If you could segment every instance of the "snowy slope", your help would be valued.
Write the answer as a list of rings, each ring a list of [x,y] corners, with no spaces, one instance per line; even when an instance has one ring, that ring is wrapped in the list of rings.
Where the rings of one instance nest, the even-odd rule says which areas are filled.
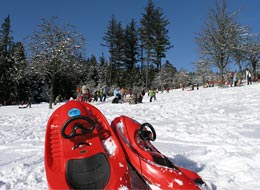
[[[143,104],[132,105],[126,104],[111,104],[111,97],[106,103],[95,102],[94,105],[100,109],[110,122],[116,117],[122,115],[126,115],[135,119],[141,123],[148,122],[154,126],[157,133],[157,140],[153,143],[159,150],[170,158],[177,165],[187,168],[196,172],[215,189],[228,190],[260,189],[259,175],[260,169],[260,84],[233,88],[220,88],[216,87],[191,91],[187,91],[173,90],[168,93],[157,93],[157,101],[150,103],[146,94]],[[47,183],[45,175],[43,151],[44,152],[45,129],[47,121],[51,114],[55,109],[49,111],[47,103],[32,105],[32,108],[20,109],[16,106],[12,106],[0,107],[0,189],[42,190],[47,189]],[[56,108],[62,104],[58,104]]]

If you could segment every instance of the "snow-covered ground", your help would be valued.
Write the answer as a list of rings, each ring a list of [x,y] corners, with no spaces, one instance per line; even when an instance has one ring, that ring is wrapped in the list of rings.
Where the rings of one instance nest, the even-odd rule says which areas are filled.
[[[157,133],[157,139],[153,143],[160,151],[166,155],[177,165],[187,168],[196,172],[213,187],[214,190],[243,190],[248,189],[253,190],[260,189],[260,184],[259,180],[260,172],[260,84],[252,84],[254,85],[231,88],[200,88],[199,90],[189,91],[173,90],[168,93],[157,93],[157,101],[150,103],[147,95],[145,96],[143,104],[132,105],[126,104],[112,104],[110,97],[106,103],[96,102],[92,104],[99,108],[110,122],[116,117],[122,115],[126,115],[133,118],[141,123],[148,122],[154,126]],[[47,184],[44,165],[44,152],[45,130],[48,119],[53,111],[62,104],[56,105],[55,109],[49,110],[47,103],[33,104],[32,108],[20,109],[16,106],[0,106],[0,189],[31,190],[42,190],[47,189]]]

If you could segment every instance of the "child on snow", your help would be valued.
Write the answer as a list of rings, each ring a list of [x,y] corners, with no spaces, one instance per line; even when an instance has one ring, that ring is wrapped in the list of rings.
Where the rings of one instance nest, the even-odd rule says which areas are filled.
[[[150,100],[151,103],[153,98],[155,101],[156,99],[156,91],[153,89],[152,88],[149,92]]]

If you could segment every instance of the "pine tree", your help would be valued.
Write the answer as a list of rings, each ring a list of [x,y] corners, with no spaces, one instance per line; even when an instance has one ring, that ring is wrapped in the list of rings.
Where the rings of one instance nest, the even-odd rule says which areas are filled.
[[[17,95],[17,99],[22,100],[27,100],[31,94],[30,85],[26,75],[27,75],[27,72],[26,72],[28,64],[27,63],[25,54],[25,50],[24,45],[20,42],[16,42],[13,46],[11,51],[11,55],[13,64],[12,75],[13,76],[12,79],[14,83],[16,89],[15,90]]]
[[[17,97],[17,93],[13,79],[13,73],[14,65],[11,58],[11,51],[13,43],[11,35],[10,17],[8,15],[1,26],[0,31],[0,102],[7,101],[8,104],[12,101],[15,101]]]
[[[200,78],[200,83],[201,81],[204,85],[206,83],[211,72],[211,67],[212,63],[211,65],[207,60],[200,59],[202,60],[199,60],[192,63],[195,65],[196,73]]]
[[[141,15],[143,16],[140,22],[141,26],[139,32],[140,32],[140,36],[142,43],[142,48],[144,49],[146,57],[145,58],[146,66],[145,76],[146,86],[147,89],[150,84],[149,79],[149,70],[150,65],[153,61],[154,54],[153,53],[153,49],[155,45],[154,28],[154,24],[155,16],[154,11],[155,13],[155,7],[153,2],[151,1],[153,0],[149,0],[147,5],[145,9],[145,13]]]
[[[0,51],[3,56],[7,56],[9,54],[13,44],[13,37],[10,36],[12,35],[10,35],[12,31],[11,32],[10,20],[10,16],[8,15],[5,19],[3,24],[1,25],[0,36],[1,39],[0,44]]]
[[[169,39],[167,27],[169,25],[169,21],[164,17],[162,9],[158,7],[156,8],[152,0],[149,0],[147,5],[145,9],[145,13],[143,14],[142,15],[140,31],[140,36],[142,44],[142,49],[143,47],[145,52],[146,58],[145,56],[146,66],[146,87],[148,87],[150,79],[149,80],[149,75],[150,71],[153,67],[151,66],[155,65],[157,72],[161,69],[161,59],[166,56],[165,55],[166,51],[173,47],[172,46]],[[153,78],[150,75],[151,79]]]
[[[164,17],[163,12],[161,8],[157,8],[155,11],[155,19],[154,23],[155,37],[155,45],[156,61],[156,65],[158,70],[160,71],[161,69],[161,59],[165,57],[165,55],[166,51],[167,51],[173,47],[170,42],[170,39],[168,35],[169,31],[168,32],[167,26],[170,24],[168,20]]]
[[[161,89],[163,89],[167,87],[167,86],[170,87],[170,86],[173,87],[173,81],[174,77],[177,72],[177,69],[167,60],[165,64],[163,65],[162,66],[161,70],[156,74],[155,78],[152,83],[153,87],[157,87]]]
[[[98,79],[99,79],[98,83],[100,86],[100,87],[104,85],[107,85],[108,83],[109,74],[108,69],[108,64],[103,53],[102,54],[99,59],[98,75]]]
[[[122,67],[124,59],[124,45],[123,40],[124,42],[123,30],[120,22],[117,21],[114,15],[112,15],[112,19],[109,22],[109,24],[105,33],[105,35],[103,38],[104,42],[103,46],[108,47],[108,50],[110,54],[109,74],[109,84],[111,85],[116,82],[121,80],[120,79],[120,70]]]
[[[125,70],[125,74],[124,78],[128,80],[124,82],[128,85],[125,86],[133,87],[134,79],[133,75],[135,75],[136,69],[137,68],[136,65],[138,61],[139,52],[138,45],[138,32],[136,24],[136,23],[132,18],[132,21],[126,26],[125,33],[125,62],[124,64],[126,68]]]

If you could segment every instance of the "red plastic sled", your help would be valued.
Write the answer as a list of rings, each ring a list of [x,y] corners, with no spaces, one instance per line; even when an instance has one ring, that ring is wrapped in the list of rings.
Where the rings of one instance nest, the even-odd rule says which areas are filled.
[[[76,101],[69,101],[53,112],[47,124],[45,140],[45,157],[44,155],[45,168],[49,190],[72,189],[130,189],[130,176],[126,159],[120,143],[105,117],[97,108],[90,104]]]
[[[175,166],[169,159],[158,151],[150,142],[156,139],[156,134],[154,129],[151,124],[147,123],[141,124],[134,120],[128,117],[124,116],[116,117],[112,122],[112,127],[117,135],[126,154],[127,158],[129,162],[138,173],[146,182],[150,187],[152,189],[157,189],[192,190],[208,189],[207,185],[203,181],[199,175],[187,169]]]

